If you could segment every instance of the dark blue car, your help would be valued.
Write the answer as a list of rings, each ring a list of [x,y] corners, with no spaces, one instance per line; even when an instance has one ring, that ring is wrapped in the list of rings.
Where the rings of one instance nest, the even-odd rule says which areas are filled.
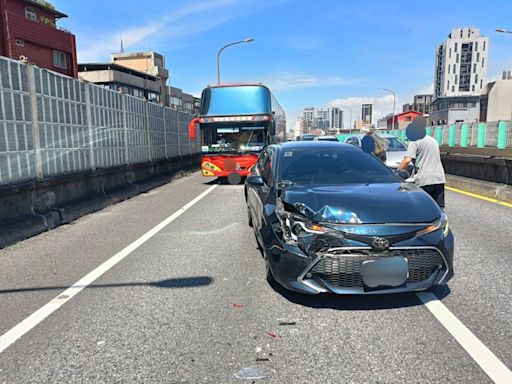
[[[250,176],[246,178],[245,189],[249,220],[264,255],[269,281],[276,281],[287,289],[312,294],[327,292],[342,294],[368,294],[402,292],[428,289],[434,285],[444,285],[453,275],[453,261],[454,239],[446,216],[430,196],[413,184],[405,182],[375,157],[352,145],[330,142],[310,141],[285,143],[266,147],[262,152]]]

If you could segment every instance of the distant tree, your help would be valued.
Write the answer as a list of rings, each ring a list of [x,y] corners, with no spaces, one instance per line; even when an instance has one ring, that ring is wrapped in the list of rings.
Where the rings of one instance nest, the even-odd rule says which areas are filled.
[[[55,6],[51,3],[47,1],[43,0],[33,0],[37,3],[38,3],[43,6],[49,9],[55,10]]]

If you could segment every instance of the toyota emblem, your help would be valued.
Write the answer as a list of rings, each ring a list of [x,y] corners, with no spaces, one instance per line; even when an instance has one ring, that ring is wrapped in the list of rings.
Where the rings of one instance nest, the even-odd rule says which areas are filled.
[[[380,251],[387,250],[389,247],[389,242],[387,239],[379,237],[375,237],[372,242],[372,247],[376,250]]]

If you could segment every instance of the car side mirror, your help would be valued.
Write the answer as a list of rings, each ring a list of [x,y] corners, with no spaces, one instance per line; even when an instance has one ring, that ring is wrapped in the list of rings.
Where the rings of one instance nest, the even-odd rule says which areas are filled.
[[[397,172],[397,175],[403,179],[403,180],[407,180],[411,176],[409,172],[405,170],[401,170]]]
[[[262,177],[259,175],[251,175],[246,177],[246,183],[252,186],[256,187],[260,187],[264,185],[264,183]]]

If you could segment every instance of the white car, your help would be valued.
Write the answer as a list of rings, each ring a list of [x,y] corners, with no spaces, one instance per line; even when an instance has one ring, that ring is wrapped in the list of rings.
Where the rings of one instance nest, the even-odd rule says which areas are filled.
[[[336,136],[330,135],[325,135],[321,136],[318,136],[313,139],[313,140],[324,141],[332,141],[339,142],[338,138]]]
[[[377,132],[378,136],[387,140],[389,146],[386,152],[386,165],[390,168],[396,169],[404,157],[406,153],[407,149],[407,145],[395,136],[390,134],[380,134]],[[365,134],[358,134],[356,135],[348,136],[345,141],[345,143],[352,144],[361,147],[361,140],[364,138]]]

